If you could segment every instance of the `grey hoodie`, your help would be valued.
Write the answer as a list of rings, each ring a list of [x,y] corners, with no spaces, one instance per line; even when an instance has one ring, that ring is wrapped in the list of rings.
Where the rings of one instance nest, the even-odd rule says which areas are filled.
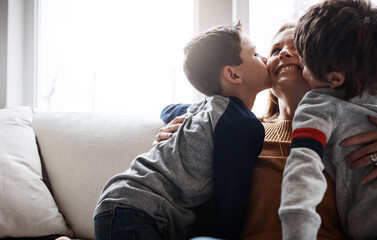
[[[324,167],[336,184],[336,197],[338,210],[343,228],[350,239],[377,239],[377,179],[365,185],[361,183],[363,177],[376,167],[372,164],[353,171],[345,160],[346,156],[361,146],[341,147],[340,142],[346,138],[362,133],[372,131],[377,129],[368,119],[367,115],[377,117],[377,97],[366,93],[359,97],[352,98],[348,101],[344,100],[345,91],[328,88],[320,88],[308,92],[302,100],[297,108],[293,122],[292,145],[283,176],[281,205],[279,211],[279,215],[282,222],[283,234],[283,239],[315,239],[321,222],[320,216],[316,212],[316,207],[322,199],[326,188],[326,181],[323,173]]]

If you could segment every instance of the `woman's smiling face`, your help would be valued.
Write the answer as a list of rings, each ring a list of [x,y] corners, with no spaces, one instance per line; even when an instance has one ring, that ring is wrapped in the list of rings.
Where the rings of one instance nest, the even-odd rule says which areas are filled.
[[[272,87],[272,91],[277,97],[281,97],[281,92],[284,91],[298,90],[301,91],[306,92],[311,89],[309,85],[304,79],[302,73],[302,68],[299,57],[296,50],[294,46],[293,38],[294,32],[294,28],[289,28],[276,35],[273,42],[269,57],[268,63],[268,68],[271,79]]]

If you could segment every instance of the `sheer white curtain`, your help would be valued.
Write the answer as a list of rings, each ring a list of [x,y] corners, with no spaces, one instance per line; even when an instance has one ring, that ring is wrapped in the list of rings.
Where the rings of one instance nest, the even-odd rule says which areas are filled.
[[[194,90],[185,78],[182,68],[183,47],[193,35],[194,13],[192,0],[169,0],[159,1],[151,0],[135,1],[113,0],[40,0],[40,15],[38,71],[38,108],[43,110],[93,112],[140,115],[153,115],[158,116],[163,106],[175,102],[192,102],[195,96]]]

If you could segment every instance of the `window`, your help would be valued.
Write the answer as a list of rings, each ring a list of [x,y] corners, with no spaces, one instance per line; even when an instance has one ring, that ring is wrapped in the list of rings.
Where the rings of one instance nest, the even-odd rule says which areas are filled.
[[[194,34],[194,29],[198,27],[194,23],[194,9],[201,14],[200,18],[216,22],[220,21],[227,23],[231,21],[228,17],[233,15],[233,19],[238,19],[231,6],[240,7],[241,18],[246,16],[247,25],[251,39],[255,43],[260,54],[267,56],[272,38],[281,25],[288,22],[295,22],[312,5],[321,0],[287,0],[283,1],[241,0],[208,0],[204,2],[200,0],[171,0],[157,1],[153,0],[135,1],[113,0],[40,0],[40,17],[38,49],[38,77],[37,107],[42,110],[91,112],[157,116],[163,107],[172,103],[190,103],[200,100],[200,96],[187,81],[182,69],[183,47]],[[267,90],[257,95],[253,110],[259,117],[263,114],[267,100]],[[210,9],[206,12],[193,5],[199,2]],[[220,3],[225,4],[221,11],[212,9]],[[217,16],[215,20],[210,18],[213,14]]]
[[[268,57],[273,37],[281,26],[286,23],[296,23],[301,15],[302,16],[307,9],[314,4],[318,3],[322,0],[295,0],[273,1],[250,0],[249,7],[249,29],[251,39],[257,47],[257,51],[263,56]],[[257,116],[262,116],[267,105],[268,89],[259,93],[255,101],[253,110]]]
[[[163,107],[174,102],[193,102],[195,94],[194,90],[185,78],[182,68],[183,47],[193,35],[193,0],[178,1],[174,0],[157,1],[153,0],[135,1],[113,0],[40,0],[40,20],[38,74],[38,108],[42,110],[92,112],[141,115],[145,114],[158,116]]]
[[[299,18],[303,15],[308,8],[313,5],[322,1],[323,0],[295,0],[273,1],[250,0],[250,12],[250,34],[253,41],[255,41],[257,48],[262,55],[267,57],[269,53],[271,42],[272,44],[272,39],[278,30],[283,24],[288,23],[293,23],[297,22]]]

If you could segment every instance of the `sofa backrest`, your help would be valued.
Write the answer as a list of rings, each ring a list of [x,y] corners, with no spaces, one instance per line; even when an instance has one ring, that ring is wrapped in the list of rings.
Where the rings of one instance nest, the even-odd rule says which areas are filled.
[[[152,147],[152,143],[159,128],[165,124],[157,118],[134,117],[80,113],[36,112],[33,119],[32,126],[35,132],[45,173],[53,195],[59,209],[72,229],[76,238],[94,239],[93,220],[93,212],[99,196],[104,185],[110,177],[127,169],[134,158],[139,154],[147,151]]]

